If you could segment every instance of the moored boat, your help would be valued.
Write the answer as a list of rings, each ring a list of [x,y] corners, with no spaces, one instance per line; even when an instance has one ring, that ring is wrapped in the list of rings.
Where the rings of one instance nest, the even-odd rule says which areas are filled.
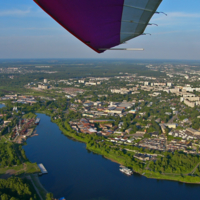
[[[130,176],[131,175],[133,174],[133,171],[128,168],[124,166],[119,166],[122,168],[118,169],[123,173],[125,173],[125,174]]]
[[[39,125],[40,121],[40,118],[36,118],[35,123],[35,125]]]

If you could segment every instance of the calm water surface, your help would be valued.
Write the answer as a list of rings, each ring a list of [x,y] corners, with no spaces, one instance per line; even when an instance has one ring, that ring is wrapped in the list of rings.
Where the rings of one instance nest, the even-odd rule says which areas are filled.
[[[0,108],[2,108],[6,106],[4,104],[0,104]]]
[[[119,164],[111,162],[100,155],[93,154],[85,149],[85,144],[74,141],[68,138],[62,134],[57,125],[51,122],[49,117],[43,114],[38,114],[38,117],[42,119],[36,129],[39,136],[28,139],[27,144],[24,148],[27,156],[32,162],[43,163],[49,173],[40,177],[40,181],[48,191],[53,193],[55,197],[60,197],[64,196],[67,200],[128,200],[147,200],[151,199],[156,200],[169,200],[186,199],[184,200],[193,199],[200,199],[200,185],[191,185],[168,181],[162,181],[146,178],[137,174],[130,177],[128,177],[119,171]]]

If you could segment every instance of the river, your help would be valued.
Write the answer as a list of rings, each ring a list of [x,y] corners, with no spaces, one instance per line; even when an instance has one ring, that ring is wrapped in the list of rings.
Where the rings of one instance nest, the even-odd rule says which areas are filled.
[[[192,185],[170,181],[164,181],[160,180],[148,179],[142,176],[135,174],[129,177],[123,174],[119,170],[119,164],[110,161],[101,156],[90,152],[85,149],[86,145],[68,138],[62,134],[57,125],[51,122],[49,117],[44,114],[38,114],[38,117],[42,119],[36,129],[39,136],[27,139],[27,144],[24,148],[27,156],[31,162],[43,163],[49,173],[40,177],[40,181],[48,191],[53,193],[56,198],[64,196],[68,200],[133,200],[144,200],[148,199],[161,200],[196,199],[200,198],[200,185]]]
[[[4,104],[0,104],[0,109],[4,107],[6,106]]]

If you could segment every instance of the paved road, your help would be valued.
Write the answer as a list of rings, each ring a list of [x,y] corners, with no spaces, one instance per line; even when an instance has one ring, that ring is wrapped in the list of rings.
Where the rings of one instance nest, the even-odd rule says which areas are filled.
[[[192,172],[187,175],[192,174],[193,175],[197,168],[200,164],[199,162],[196,167],[192,170]]]
[[[176,118],[177,120],[177,115],[173,116],[168,122],[169,123],[173,123]]]
[[[200,164],[199,162],[191,172],[187,174],[182,174],[185,175],[187,176],[188,175],[193,175],[197,168]],[[181,174],[168,173],[161,173],[164,175],[179,175]]]

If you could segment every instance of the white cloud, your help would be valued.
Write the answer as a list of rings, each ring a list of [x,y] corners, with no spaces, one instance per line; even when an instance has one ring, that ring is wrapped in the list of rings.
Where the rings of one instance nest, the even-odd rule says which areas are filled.
[[[31,9],[29,8],[25,10],[14,9],[12,10],[8,10],[0,11],[0,16],[23,16],[29,14],[31,11]]]

